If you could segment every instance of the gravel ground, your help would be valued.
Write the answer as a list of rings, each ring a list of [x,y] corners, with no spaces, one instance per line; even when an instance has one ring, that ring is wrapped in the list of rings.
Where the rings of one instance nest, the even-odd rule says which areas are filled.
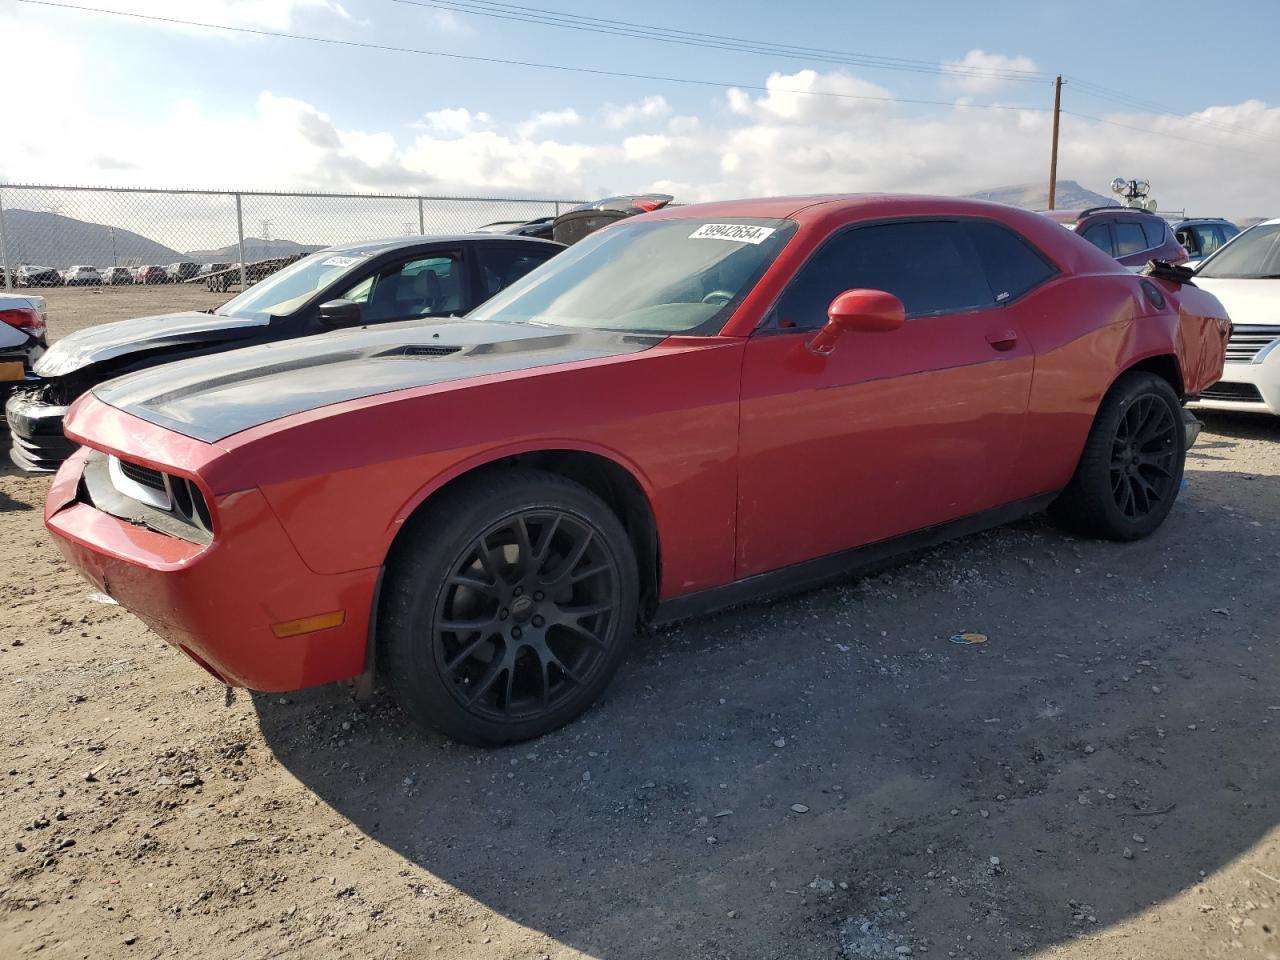
[[[574,725],[529,745],[481,752],[414,730],[383,693],[361,707],[344,685],[275,697],[227,692],[120,608],[97,603],[52,549],[39,520],[47,480],[0,469],[0,818],[0,957],[267,957],[648,958],[888,960],[909,956],[1087,958],[1280,957],[1279,721],[1280,422],[1215,417],[1189,459],[1187,487],[1168,523],[1150,540],[1125,546],[1069,539],[1037,518],[935,550],[878,576],[691,622],[642,640],[601,704]],[[113,293],[53,291],[55,333],[78,323],[67,303],[113,304]],[[989,635],[984,645],[956,646],[946,638],[965,629]]]

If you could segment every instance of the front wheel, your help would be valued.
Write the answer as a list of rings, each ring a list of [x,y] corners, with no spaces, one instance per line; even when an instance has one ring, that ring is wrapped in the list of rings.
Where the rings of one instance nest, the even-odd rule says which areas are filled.
[[[561,476],[532,469],[481,475],[461,489],[449,491],[408,529],[387,570],[379,621],[382,658],[399,702],[417,720],[463,742],[491,746],[534,738],[562,726],[586,710],[605,688],[625,656],[635,626],[638,586],[636,562],[628,536],[614,513],[589,490]]]
[[[1104,398],[1093,424],[1076,471],[1070,483],[1050,508],[1050,516],[1062,527],[1078,534],[1122,541],[1141,539],[1157,529],[1171,510],[1180,488],[1185,464],[1186,440],[1179,399],[1167,381],[1154,374],[1137,371],[1122,376]]]

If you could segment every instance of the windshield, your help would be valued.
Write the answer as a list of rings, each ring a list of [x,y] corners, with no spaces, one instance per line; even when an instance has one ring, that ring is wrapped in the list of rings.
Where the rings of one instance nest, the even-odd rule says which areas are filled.
[[[329,284],[354,270],[368,258],[363,254],[344,254],[331,251],[323,251],[303,258],[252,286],[216,310],[216,314],[260,318],[269,315],[283,316],[293,312]],[[246,265],[246,269],[252,274],[252,265]]]
[[[1237,236],[1206,260],[1195,274],[1200,277],[1217,278],[1280,279],[1280,222],[1256,226]]]
[[[568,327],[606,329],[640,333],[717,332],[728,314],[748,293],[796,230],[795,222],[760,218],[728,218],[715,222],[690,219],[621,222],[594,233],[533,272],[468,315],[469,320],[545,324]]]

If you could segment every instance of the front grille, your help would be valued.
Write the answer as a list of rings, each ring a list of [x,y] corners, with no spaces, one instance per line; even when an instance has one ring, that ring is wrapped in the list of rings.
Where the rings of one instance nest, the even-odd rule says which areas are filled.
[[[105,513],[156,532],[197,544],[207,544],[212,541],[213,523],[209,505],[197,484],[184,477],[164,474],[93,450],[86,459],[78,494],[79,500]],[[122,480],[164,493],[159,504],[135,496],[145,492],[133,488],[133,492],[126,492],[116,485]],[[118,465],[119,473],[112,475],[112,462]]]
[[[1201,392],[1200,398],[1204,400],[1211,400],[1252,403],[1263,403],[1263,399],[1257,387],[1253,384],[1246,383],[1220,382]]]
[[[1280,337],[1280,326],[1235,325],[1226,349],[1226,362],[1249,363],[1264,349]]]
[[[163,476],[159,471],[121,459],[120,464],[120,470],[127,477],[135,482],[152,489],[162,492],[166,490]]]

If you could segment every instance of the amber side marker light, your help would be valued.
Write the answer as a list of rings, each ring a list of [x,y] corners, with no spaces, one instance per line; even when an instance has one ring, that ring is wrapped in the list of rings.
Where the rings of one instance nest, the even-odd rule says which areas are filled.
[[[285,622],[273,624],[271,628],[276,638],[287,638],[340,626],[345,622],[345,611],[340,610]]]

